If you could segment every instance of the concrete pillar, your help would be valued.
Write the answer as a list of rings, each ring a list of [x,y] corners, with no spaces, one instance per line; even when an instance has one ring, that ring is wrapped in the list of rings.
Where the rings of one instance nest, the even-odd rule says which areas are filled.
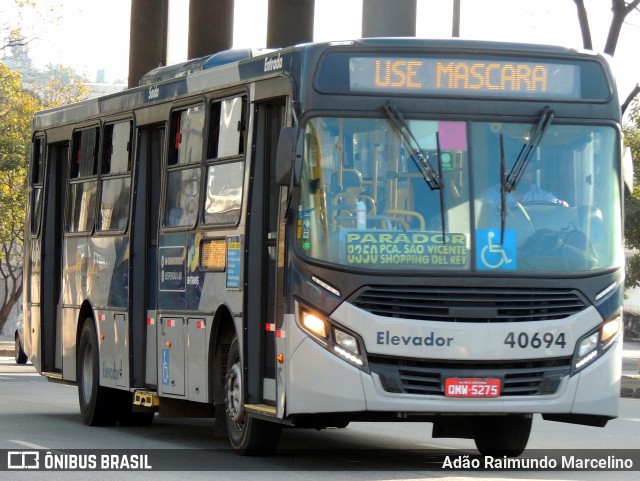
[[[232,48],[233,42],[234,0],[190,0],[189,7],[188,59],[194,59]]]
[[[453,7],[452,35],[455,38],[460,37],[460,26],[461,4],[461,0],[454,0]]]
[[[160,66],[166,65],[167,53],[168,0],[132,0],[131,5],[130,40],[128,87],[137,86],[139,79],[147,72]]]
[[[267,48],[273,48],[284,47],[313,41],[313,31],[315,0],[269,0],[268,5],[267,42]]]
[[[415,37],[416,33],[416,13],[417,11],[416,0],[363,0],[362,33],[362,37]]]

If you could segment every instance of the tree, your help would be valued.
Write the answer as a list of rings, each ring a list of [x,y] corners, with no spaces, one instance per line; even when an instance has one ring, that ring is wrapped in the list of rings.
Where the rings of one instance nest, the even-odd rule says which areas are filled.
[[[36,111],[45,108],[50,108],[85,99],[88,95],[89,91],[86,85],[72,76],[69,70],[61,66],[48,68],[56,74],[49,83],[30,92],[22,88],[19,73],[0,63],[0,205],[2,209],[0,217],[0,333],[9,314],[21,297],[23,284],[22,272],[23,250],[23,238],[27,190],[27,173],[31,135],[31,120]]]
[[[640,83],[636,85],[621,104],[621,111],[624,115],[631,106],[630,122],[623,127],[624,144],[631,149],[634,168],[634,173],[640,173],[640,104],[634,100],[640,92]],[[625,199],[625,227],[624,234],[626,247],[640,252],[640,186],[635,182],[636,186],[632,194]],[[640,6],[640,0],[633,0],[628,2],[624,0],[612,0],[612,18],[605,45],[604,52],[612,56],[615,52],[623,24],[628,15]],[[583,0],[573,0],[577,8],[578,18],[582,35],[584,48],[592,50],[592,41],[587,12]],[[640,285],[640,253],[627,257],[625,287],[630,288]]]
[[[635,178],[635,185],[632,195],[625,200],[625,244],[627,248],[640,252],[640,186]],[[640,102],[636,101],[633,105],[629,114],[630,122],[623,128],[625,143],[631,150],[632,154],[635,176],[637,178],[640,171]],[[640,285],[640,254],[636,254],[627,258],[625,286],[629,288]]]
[[[0,63],[0,204],[2,208],[0,221],[0,332],[12,308],[19,300],[22,293],[22,275],[23,237],[26,197],[26,177],[31,128],[31,118],[41,105],[32,94],[22,90],[20,83],[20,75]]]
[[[634,0],[627,2],[624,0],[611,0],[612,4],[612,18],[604,49],[604,53],[614,56],[617,45],[623,24],[628,15],[636,9],[640,4],[640,0]],[[593,47],[592,38],[588,19],[588,15],[584,4],[584,0],[573,0],[576,5],[579,23],[583,41],[583,47],[592,51]],[[640,84],[636,84],[621,106],[622,113],[624,114],[626,110],[634,99],[640,92]]]
[[[84,80],[81,80],[71,72],[71,70],[61,65],[48,65],[46,68],[49,73],[50,82],[43,86],[34,86],[34,92],[42,103],[42,107],[48,109],[83,100],[87,98],[90,92]]]

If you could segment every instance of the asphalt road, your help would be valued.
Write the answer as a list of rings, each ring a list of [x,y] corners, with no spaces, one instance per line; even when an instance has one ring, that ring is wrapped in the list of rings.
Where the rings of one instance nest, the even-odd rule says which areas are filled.
[[[598,471],[484,471],[432,470],[448,456],[450,460],[472,459],[477,453],[471,440],[431,439],[431,425],[427,423],[352,423],[346,429],[312,430],[285,429],[278,451],[271,457],[243,458],[230,451],[226,439],[213,435],[213,421],[208,419],[155,419],[153,426],[141,428],[89,428],[80,423],[76,387],[50,383],[36,373],[31,365],[17,366],[12,358],[0,357],[0,456],[4,456],[5,450],[35,450],[42,453],[49,452],[66,459],[74,453],[123,453],[146,454],[155,471],[130,473],[121,471],[99,472],[0,472],[1,479],[180,479],[284,480],[305,478],[310,479],[388,480],[406,479],[603,479],[615,474]],[[611,421],[604,429],[541,421],[536,415],[526,455],[536,456],[570,452],[566,449],[579,448],[582,456],[611,455],[621,458],[630,452],[640,453],[640,399],[621,399],[620,418]],[[615,472],[616,479],[638,479],[639,459],[635,471]]]

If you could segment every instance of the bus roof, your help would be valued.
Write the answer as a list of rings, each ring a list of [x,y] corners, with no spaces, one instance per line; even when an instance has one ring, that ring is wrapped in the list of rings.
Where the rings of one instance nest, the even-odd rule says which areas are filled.
[[[459,39],[368,38],[366,39],[303,44],[276,50],[243,49],[229,50],[172,66],[155,69],[143,76],[139,86],[104,96],[39,112],[35,116],[33,122],[34,131],[54,126],[85,121],[108,115],[113,115],[149,105],[170,101],[186,96],[205,92],[214,88],[220,89],[251,81],[287,74],[297,78],[311,59],[317,60],[327,49],[336,50],[347,49],[373,51],[379,49],[408,51],[420,49],[432,53],[463,54],[514,55],[596,59],[604,66],[608,79],[612,82],[612,76],[604,56],[590,51],[583,51],[559,46]]]

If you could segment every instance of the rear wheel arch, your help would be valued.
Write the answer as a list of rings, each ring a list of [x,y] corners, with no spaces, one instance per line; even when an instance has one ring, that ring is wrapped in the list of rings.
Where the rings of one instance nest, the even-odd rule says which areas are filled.
[[[224,386],[226,375],[226,370],[227,360],[232,339],[235,334],[235,328],[231,311],[226,305],[222,305],[217,311],[213,319],[213,325],[209,347],[209,377],[212,381],[210,387],[211,398],[214,405],[219,405],[224,404]]]

